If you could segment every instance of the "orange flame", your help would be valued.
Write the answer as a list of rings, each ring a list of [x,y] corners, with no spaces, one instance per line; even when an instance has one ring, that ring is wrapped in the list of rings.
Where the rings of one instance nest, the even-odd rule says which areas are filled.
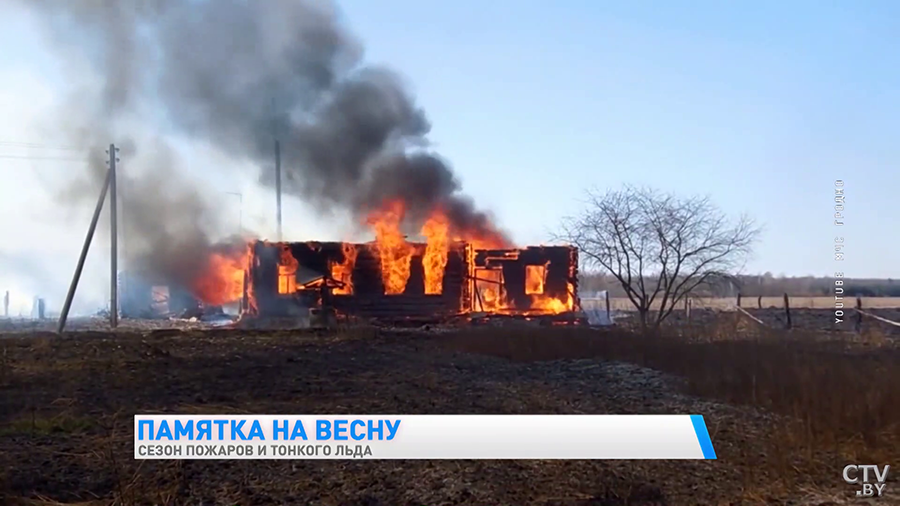
[[[422,259],[426,294],[442,294],[444,272],[448,260],[449,242],[449,224],[445,214],[436,210],[421,228],[421,235],[425,237],[427,242],[424,254]]]
[[[453,240],[465,242],[472,245],[475,250],[490,249],[501,249],[508,248],[509,244],[503,237],[498,234],[491,235],[478,233],[470,231],[462,231],[453,235]]]
[[[512,244],[509,241],[501,232],[497,231],[490,226],[485,227],[466,229],[454,229],[453,240],[465,242],[472,245],[475,250],[493,249],[504,249],[511,248]]]
[[[407,242],[400,230],[400,225],[405,213],[404,203],[400,201],[394,201],[387,204],[381,211],[372,213],[369,217],[368,222],[375,230],[376,235],[375,248],[380,261],[385,294],[403,294],[410,275],[411,259],[415,248]]]
[[[550,313],[556,314],[574,310],[574,287],[571,282],[567,284],[567,294],[564,300],[558,298],[554,298],[543,295],[533,295],[529,312]]]
[[[354,245],[347,243],[342,243],[343,261],[340,263],[334,262],[331,267],[331,274],[332,278],[343,283],[343,287],[336,287],[333,294],[340,294],[349,295],[353,293],[352,274],[355,264],[358,252]]]
[[[544,287],[546,280],[547,272],[546,265],[526,265],[525,268],[526,277],[525,284],[525,293],[529,295],[539,295],[544,293]]]
[[[290,294],[296,292],[296,273],[300,264],[293,256],[292,252],[287,244],[282,244],[281,247],[280,261],[278,267],[278,294]]]
[[[502,234],[489,227],[474,228],[470,230],[461,230],[454,227],[442,209],[434,210],[419,232],[427,241],[423,252],[408,242],[401,231],[401,224],[405,216],[406,208],[402,201],[391,201],[380,210],[370,214],[367,221],[374,229],[376,237],[373,248],[379,258],[385,294],[400,294],[405,291],[410,275],[411,257],[418,252],[422,254],[425,294],[442,294],[451,240],[468,243],[470,252],[477,250],[497,250],[498,259],[506,261],[517,260],[520,250],[511,249],[507,239]],[[530,314],[560,313],[574,310],[574,288],[569,282],[568,294],[560,298],[555,298],[545,294],[547,281],[548,265],[525,265],[525,293],[531,299],[526,307],[517,308],[506,292],[502,270],[493,268],[478,268],[470,273],[475,275],[476,310],[487,312]],[[348,283],[355,259],[348,261],[345,244],[345,262],[332,265],[332,277]],[[337,289],[335,293],[353,293],[351,288]]]
[[[245,276],[246,284],[246,291],[247,299],[246,310],[251,314],[258,314],[258,308],[255,295],[255,290],[253,285],[253,281],[248,269]]]
[[[525,293],[530,296],[530,301],[527,307],[517,308],[513,301],[508,299],[504,284],[502,269],[475,269],[474,274],[476,279],[475,283],[478,299],[475,303],[475,310],[492,313],[533,315],[540,314],[557,314],[574,310],[574,286],[571,282],[567,284],[567,295],[562,298],[554,298],[543,293],[546,287],[547,265],[525,265]]]
[[[478,269],[475,271],[476,283],[476,290],[478,294],[479,300],[476,304],[476,308],[480,311],[489,312],[497,312],[509,307],[505,291],[502,284],[503,278],[501,269]]]
[[[245,273],[249,265],[250,252],[248,248],[245,252],[241,253],[226,254],[217,252],[210,255],[203,273],[193,283],[193,294],[205,304],[216,306],[230,303],[241,300],[243,294]]]

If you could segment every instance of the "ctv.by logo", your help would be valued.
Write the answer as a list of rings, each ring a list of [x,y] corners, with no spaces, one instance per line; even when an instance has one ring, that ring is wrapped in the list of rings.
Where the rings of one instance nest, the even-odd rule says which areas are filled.
[[[860,490],[856,491],[856,497],[882,497],[886,485],[885,483],[890,467],[889,465],[885,465],[881,471],[877,465],[846,465],[843,470],[843,478],[846,483],[851,484],[861,484]],[[870,478],[874,478],[875,483],[870,483]]]

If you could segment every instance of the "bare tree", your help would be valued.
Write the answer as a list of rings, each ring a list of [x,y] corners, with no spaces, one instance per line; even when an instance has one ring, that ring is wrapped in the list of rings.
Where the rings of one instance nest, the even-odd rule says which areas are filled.
[[[587,209],[579,216],[565,219],[561,231],[556,238],[577,246],[587,266],[599,267],[611,274],[621,286],[639,313],[642,326],[656,328],[670,315],[678,303],[704,283],[729,275],[745,261],[760,232],[751,219],[744,215],[733,222],[706,197],[682,198],[647,188],[627,186],[620,190],[611,190],[601,194],[588,190]],[[658,306],[654,315],[650,312],[656,302]]]

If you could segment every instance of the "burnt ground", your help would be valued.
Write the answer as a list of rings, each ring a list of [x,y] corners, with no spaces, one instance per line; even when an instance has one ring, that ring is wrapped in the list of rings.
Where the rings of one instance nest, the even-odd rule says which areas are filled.
[[[290,504],[391,506],[460,504],[559,505],[820,504],[851,496],[839,475],[847,457],[825,447],[803,457],[820,465],[786,474],[783,469],[799,469],[790,450],[778,454],[785,440],[772,435],[780,417],[749,407],[730,406],[714,399],[687,395],[691,381],[595,354],[561,352],[541,360],[510,357],[500,349],[483,349],[487,329],[433,332],[363,329],[336,331],[264,331],[260,330],[161,331],[115,335],[99,332],[6,336],[0,346],[0,504]],[[719,461],[134,461],[133,456],[133,414],[154,412],[299,414],[380,413],[424,414],[573,413],[704,413]],[[543,330],[542,344],[561,339],[557,331]],[[589,339],[635,339],[634,335],[598,336]],[[521,346],[541,347],[523,339]]]

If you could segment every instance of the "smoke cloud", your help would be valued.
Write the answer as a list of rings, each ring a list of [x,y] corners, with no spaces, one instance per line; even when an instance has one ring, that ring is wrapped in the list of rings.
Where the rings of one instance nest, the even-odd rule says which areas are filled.
[[[184,280],[197,270],[205,252],[213,249],[209,234],[216,229],[217,204],[205,201],[183,175],[189,172],[173,149],[158,139],[151,143],[129,137],[128,122],[147,115],[195,141],[206,143],[238,160],[249,161],[261,168],[260,184],[273,188],[273,139],[279,139],[282,150],[283,190],[324,210],[347,209],[363,223],[367,214],[398,198],[407,204],[408,229],[416,229],[436,206],[444,210],[456,231],[507,241],[505,235],[461,191],[461,185],[448,163],[428,149],[429,121],[399,75],[390,69],[365,64],[363,46],[345,27],[334,4],[310,1],[171,0],[101,1],[22,0],[22,4],[41,19],[61,56],[72,63],[65,69],[74,75],[86,65],[103,80],[83,87],[73,104],[81,121],[67,130],[84,145],[105,146],[111,139],[127,141],[120,156],[138,160],[149,169],[121,184],[129,213],[122,218],[134,258],[145,268],[167,280]],[[92,203],[96,193],[77,186],[68,194],[68,202]],[[98,188],[107,166],[100,159],[91,162],[90,188]]]

